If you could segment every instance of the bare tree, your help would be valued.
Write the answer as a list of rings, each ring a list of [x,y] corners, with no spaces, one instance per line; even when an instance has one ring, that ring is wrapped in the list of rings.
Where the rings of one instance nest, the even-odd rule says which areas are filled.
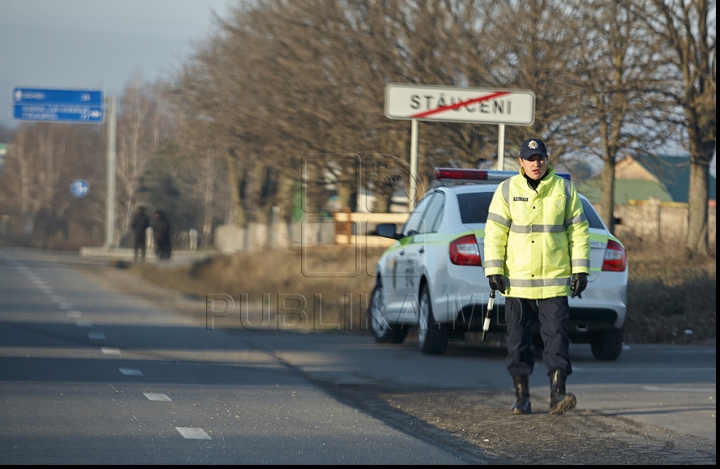
[[[409,147],[409,122],[387,120],[383,113],[385,84],[392,82],[526,89],[536,94],[535,122],[530,128],[512,127],[507,130],[507,146],[512,148],[529,135],[543,137],[552,149],[551,160],[555,164],[574,154],[595,152],[605,165],[604,218],[612,226],[612,189],[615,157],[624,149],[649,149],[648,138],[668,134],[657,123],[671,113],[657,91],[662,63],[648,49],[656,38],[639,35],[632,0],[583,2],[490,0],[464,0],[327,2],[323,0],[273,1],[237,4],[229,18],[219,23],[218,34],[200,48],[173,85],[175,97],[184,104],[184,118],[203,132],[196,136],[221,147],[227,158],[231,192],[241,218],[263,220],[272,206],[279,205],[289,214],[293,192],[301,182],[301,167],[309,155],[325,155],[325,168],[314,168],[312,178],[318,184],[334,183],[342,206],[352,208],[358,187],[356,175],[341,169],[341,162],[334,155],[365,155],[378,170],[386,171],[380,159],[393,155],[406,160]],[[496,126],[422,123],[420,137],[420,173],[427,177],[435,165],[477,166],[496,159]],[[401,188],[402,184],[389,170],[381,179]],[[383,186],[383,207],[394,189]],[[326,197],[328,193],[318,190],[311,196]]]
[[[499,0],[491,3],[484,15],[489,26],[484,37],[494,38],[487,54],[491,57],[490,84],[498,87],[531,90],[535,95],[535,120],[533,125],[525,127],[511,126],[507,129],[506,141],[509,148],[519,148],[520,142],[526,138],[536,136],[544,139],[550,150],[550,162],[557,165],[570,149],[570,143],[576,139],[575,128],[576,117],[570,111],[572,102],[578,97],[568,94],[565,70],[573,49],[574,30],[567,25],[572,24],[571,12],[561,1],[547,0],[533,0],[526,2],[517,2],[513,0]]]
[[[601,174],[602,189],[600,214],[610,230],[614,231],[615,219],[613,215],[615,170],[616,162],[622,151],[649,153],[655,148],[662,146],[671,134],[664,123],[668,116],[669,104],[658,91],[663,88],[664,78],[660,65],[654,60],[655,48],[654,39],[643,32],[640,21],[631,9],[631,1],[596,0],[569,2],[569,19],[576,21],[572,27],[576,31],[572,56],[568,61],[567,73],[564,77],[568,93],[577,98],[567,110],[576,118],[574,133],[578,139],[568,142],[579,158],[596,157],[603,163]]]
[[[716,26],[715,22],[716,4],[714,0],[638,0],[635,5],[636,10],[645,22],[648,34],[655,38],[662,47],[658,51],[659,60],[674,70],[676,81],[664,90],[683,115],[682,123],[686,132],[684,142],[690,155],[690,190],[688,198],[688,232],[686,248],[690,254],[704,254],[708,252],[708,168],[716,148]]]
[[[158,92],[150,85],[142,83],[140,77],[136,77],[126,88],[119,101],[120,110],[117,121],[117,163],[116,174],[120,184],[116,201],[120,208],[118,212],[118,226],[122,228],[116,235],[115,245],[120,245],[120,241],[127,233],[132,213],[138,201],[138,194],[141,188],[143,177],[152,158],[156,156],[161,144],[171,133],[168,116],[160,104],[161,98]]]
[[[0,199],[6,206],[14,208],[13,215],[21,219],[28,243],[32,241],[34,231],[40,237],[39,242],[46,247],[55,235],[62,232],[67,239],[67,227],[71,220],[88,223],[99,220],[100,191],[92,190],[90,196],[81,202],[73,197],[69,188],[73,179],[82,178],[88,180],[93,188],[100,187],[103,166],[94,164],[101,141],[101,136],[97,126],[74,124],[40,123],[21,123],[6,158],[3,170],[0,174]]]

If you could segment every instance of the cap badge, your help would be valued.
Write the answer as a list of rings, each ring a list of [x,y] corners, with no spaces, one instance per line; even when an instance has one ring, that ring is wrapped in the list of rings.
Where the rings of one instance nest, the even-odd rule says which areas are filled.
[[[536,141],[532,140],[528,143],[528,146],[529,148],[534,150],[537,149],[538,145]]]

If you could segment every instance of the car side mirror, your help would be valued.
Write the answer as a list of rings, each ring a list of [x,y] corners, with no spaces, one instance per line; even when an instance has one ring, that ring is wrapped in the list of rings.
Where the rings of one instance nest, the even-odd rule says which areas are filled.
[[[396,232],[396,225],[393,223],[382,223],[376,226],[376,230],[379,236],[394,239],[398,239],[398,235]]]

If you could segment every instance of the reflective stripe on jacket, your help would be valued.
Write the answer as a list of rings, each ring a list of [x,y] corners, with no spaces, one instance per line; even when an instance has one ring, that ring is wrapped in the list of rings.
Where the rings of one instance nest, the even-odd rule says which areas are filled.
[[[548,164],[548,173],[534,191],[522,173],[500,183],[491,202],[485,230],[484,247],[484,257],[485,275],[504,275],[506,290],[505,296],[529,299],[541,299],[569,295],[572,273],[589,273],[590,263],[589,228],[578,193],[571,182],[555,174],[554,168]]]

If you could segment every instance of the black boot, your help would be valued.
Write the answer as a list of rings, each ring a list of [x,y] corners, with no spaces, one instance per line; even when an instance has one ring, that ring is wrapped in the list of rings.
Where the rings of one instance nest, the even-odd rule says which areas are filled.
[[[526,414],[531,414],[531,404],[529,392],[529,376],[513,376],[513,382],[516,395],[516,401],[511,409],[511,413],[515,415]]]
[[[566,380],[567,376],[564,370],[557,369],[550,372],[551,390],[550,415],[559,415],[563,414],[567,411],[573,409],[577,403],[576,397],[570,393],[566,393]]]

